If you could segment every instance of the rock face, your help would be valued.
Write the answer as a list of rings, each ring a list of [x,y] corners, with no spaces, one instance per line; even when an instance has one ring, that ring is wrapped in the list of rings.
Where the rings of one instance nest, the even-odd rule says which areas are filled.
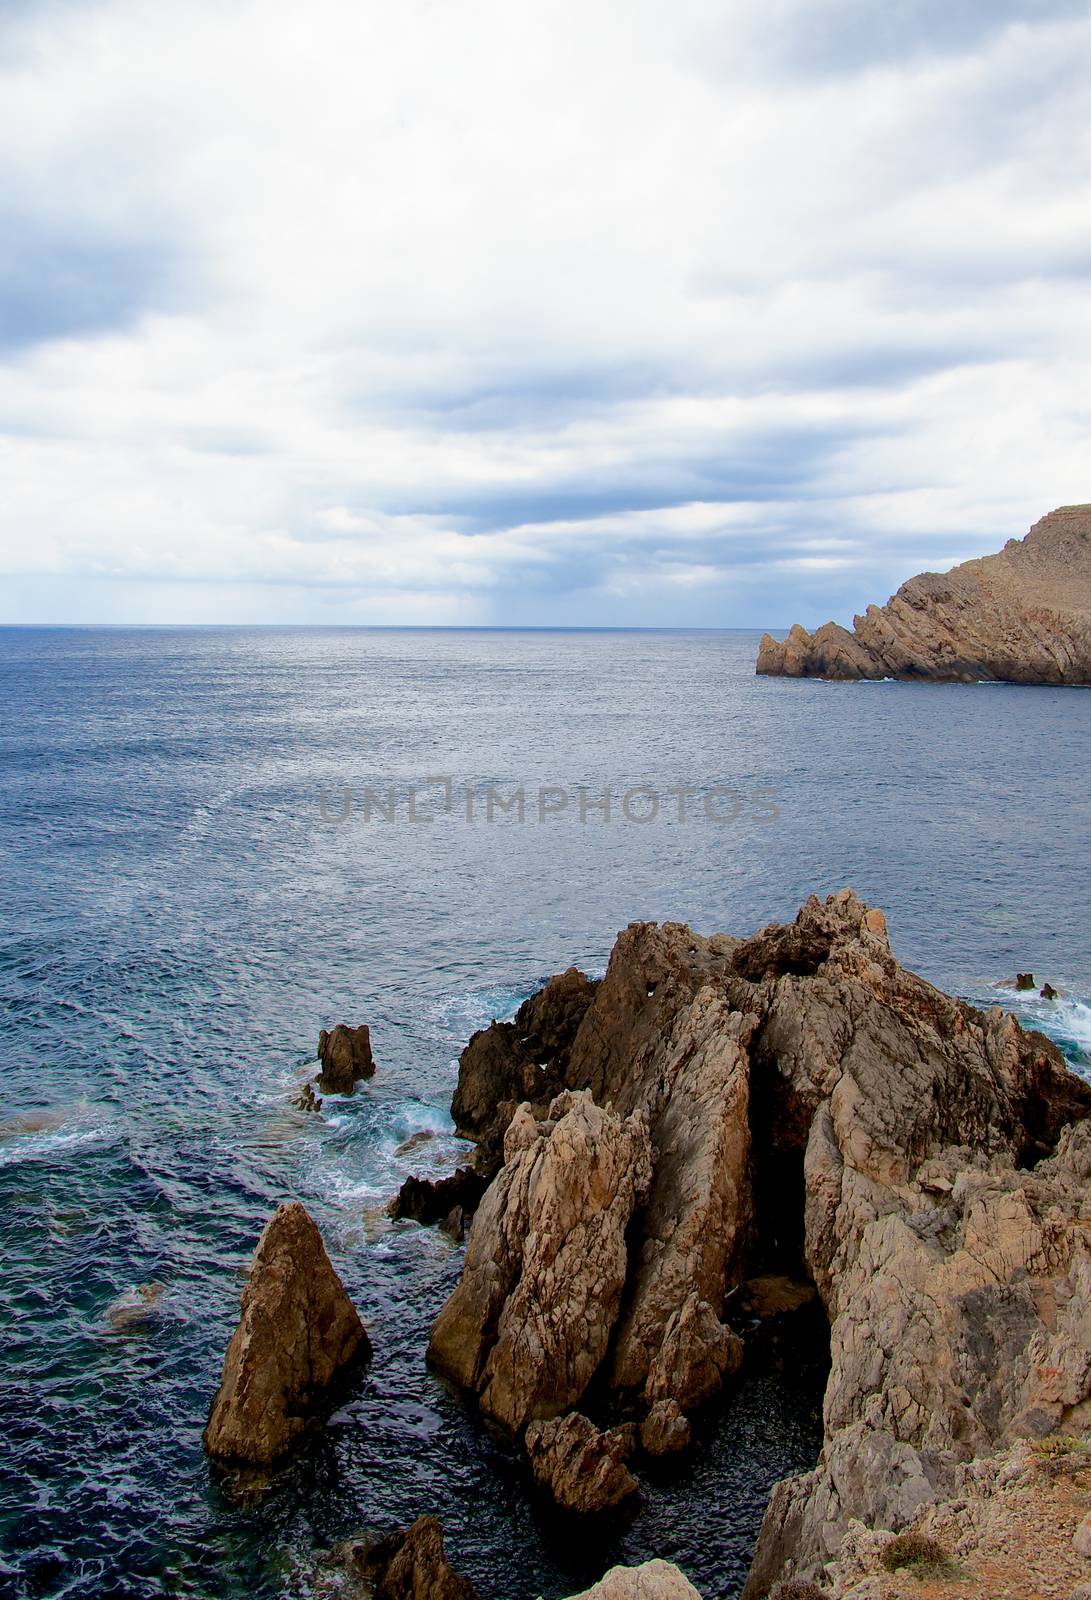
[[[525,1443],[536,1482],[549,1490],[559,1507],[577,1513],[598,1513],[616,1506],[637,1492],[638,1483],[624,1464],[634,1449],[636,1428],[632,1425],[601,1432],[578,1411],[543,1422],[532,1422],[526,1430]]]
[[[338,1023],[331,1031],[320,1031],[317,1054],[322,1066],[316,1082],[322,1093],[353,1094],[356,1081],[371,1078],[376,1070],[372,1054],[369,1029],[366,1024],[354,1027]]]
[[[420,1517],[408,1530],[391,1534],[374,1545],[356,1562],[370,1581],[373,1600],[477,1600],[477,1593],[472,1583],[452,1569],[446,1557],[440,1524],[433,1516]]]
[[[834,1556],[851,1517],[897,1529],[950,1489],[960,1466],[1018,1436],[1091,1424],[1091,1088],[1069,1072],[1056,1047],[998,1010],[985,1013],[942,994],[894,960],[883,915],[844,891],[747,940],[701,937],[682,925],[634,924],[619,936],[607,971],[556,1066],[566,1083],[545,1120],[503,1098],[476,1113],[482,1139],[505,1156],[474,1221],[463,1279],[437,1324],[433,1350],[443,1368],[511,1430],[574,1408],[593,1377],[597,1396],[633,1400],[651,1422],[671,1400],[681,1414],[710,1396],[738,1362],[742,1345],[722,1320],[730,1301],[759,1314],[787,1314],[816,1288],[829,1317],[831,1368],[825,1403],[825,1445],[816,1469],[775,1489],[746,1595],[758,1600],[782,1577],[811,1578]],[[502,1052],[523,1056],[520,1038],[507,1034],[492,1044],[494,1082],[510,1084]],[[588,1229],[608,1266],[597,1299],[587,1285]],[[556,1144],[567,1118],[576,1118],[581,1135]]]
[[[287,1454],[338,1379],[371,1355],[370,1343],[362,1323],[329,1260],[318,1229],[302,1205],[295,1201],[280,1207],[263,1230],[242,1297],[240,1322],[227,1348],[221,1384],[213,1402],[203,1440],[210,1455],[227,1462],[260,1467],[271,1465]]]
[[[638,1111],[625,1119],[597,1105],[588,1093],[563,1093],[552,1102],[547,1119],[537,1122],[528,1105],[519,1108],[504,1135],[504,1167],[486,1193],[472,1224],[462,1279],[432,1330],[430,1360],[463,1388],[477,1394],[482,1412],[514,1434],[532,1420],[553,1417],[578,1404],[604,1357],[618,1312],[627,1268],[626,1232],[632,1213],[645,1196],[652,1171],[646,1118]]]
[[[557,976],[521,1006],[512,1022],[492,1024],[472,1037],[461,1058],[458,1084],[451,1108],[458,1135],[476,1141],[479,1169],[490,1177],[500,1164],[504,1129],[518,1105],[527,1101],[541,1117],[563,1085],[569,1049],[598,986],[574,967]]]
[[[654,1403],[639,1429],[641,1445],[648,1455],[661,1456],[687,1449],[691,1439],[691,1427],[676,1400],[662,1400]]]
[[[1062,507],[1039,521],[1022,541],[1011,539],[998,554],[962,563],[945,574],[924,573],[906,582],[883,607],[869,606],[864,616],[855,616],[852,633],[831,621],[812,634],[796,624],[783,642],[764,634],[758,651],[757,674],[840,679],[891,678],[967,681],[996,680],[1027,684],[1091,684],[1091,505]]]
[[[699,1593],[674,1564],[659,1560],[653,1560],[635,1567],[618,1566],[609,1570],[601,1580],[589,1589],[576,1596],[571,1600],[701,1600]]]
[[[943,1594],[1010,1597],[1055,1596],[1071,1600],[1091,1596],[1091,1560],[1079,1545],[1091,1498],[1091,1453],[1074,1441],[1052,1439],[1040,1444],[1022,1442],[957,1470],[954,1497],[931,1505],[907,1530],[911,1539],[926,1540],[945,1554],[955,1570],[942,1585]],[[894,1539],[889,1529],[869,1529],[857,1520],[849,1525],[838,1556],[827,1570],[828,1600],[900,1600],[907,1592],[933,1593],[921,1582],[930,1576],[896,1564]]]

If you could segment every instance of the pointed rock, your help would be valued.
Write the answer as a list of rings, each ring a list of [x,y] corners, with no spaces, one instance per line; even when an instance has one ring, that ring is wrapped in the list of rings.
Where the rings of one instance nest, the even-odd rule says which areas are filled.
[[[536,1482],[548,1490],[562,1509],[583,1514],[598,1513],[614,1507],[637,1492],[640,1486],[624,1464],[634,1449],[636,1429],[632,1424],[600,1432],[582,1413],[574,1412],[545,1422],[531,1422],[524,1441]]]
[[[352,1095],[357,1081],[371,1078],[376,1070],[371,1048],[369,1028],[362,1023],[358,1028],[338,1023],[332,1030],[319,1032],[318,1057],[323,1066],[316,1081],[321,1092]]]
[[[227,1349],[220,1387],[213,1402],[203,1440],[210,1455],[224,1461],[266,1467],[287,1454],[338,1378],[372,1354],[369,1339],[357,1313],[328,1258],[318,1228],[300,1202],[282,1204],[263,1230],[241,1300],[241,1318]]]

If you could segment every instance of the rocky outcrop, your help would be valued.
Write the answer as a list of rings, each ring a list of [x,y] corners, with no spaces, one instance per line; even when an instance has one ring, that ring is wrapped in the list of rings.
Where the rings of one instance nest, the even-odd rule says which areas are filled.
[[[945,574],[925,573],[907,581],[883,607],[872,605],[854,620],[852,632],[830,621],[811,634],[797,624],[781,642],[766,633],[761,640],[756,671],[765,675],[843,679],[894,678],[954,681],[1003,681],[1027,684],[1091,684],[1091,505],[1063,507],[1039,521],[1023,540],[1010,540],[998,554],[962,563]]]
[[[514,1434],[532,1420],[553,1417],[577,1405],[605,1356],[618,1312],[627,1269],[626,1231],[633,1213],[645,1196],[651,1174],[651,1153],[646,1118],[638,1111],[624,1118],[596,1104],[586,1093],[563,1093],[552,1102],[546,1119],[537,1121],[528,1105],[518,1109],[504,1136],[504,1166],[486,1193],[472,1224],[462,1279],[433,1328],[429,1349],[431,1361],[463,1388],[474,1393],[484,1414]]]
[[[639,1485],[625,1464],[635,1447],[636,1428],[632,1425],[601,1431],[579,1412],[529,1424],[524,1441],[536,1483],[550,1492],[559,1508],[581,1514],[598,1513],[615,1507],[636,1493]]]
[[[691,1427],[676,1400],[656,1400],[640,1425],[639,1434],[641,1445],[648,1455],[657,1457],[685,1450],[691,1442]]]
[[[338,1023],[331,1031],[320,1031],[317,1055],[322,1065],[316,1081],[321,1092],[352,1095],[356,1082],[372,1077],[376,1071],[371,1048],[369,1027],[363,1024],[353,1027]]]
[[[684,1413],[714,1393],[743,1349],[723,1319],[738,1306],[741,1328],[805,1303],[815,1285],[829,1319],[831,1369],[825,1404],[825,1445],[816,1469],[774,1491],[747,1594],[757,1600],[782,1576],[808,1580],[835,1556],[851,1517],[896,1529],[949,1490],[959,1466],[1019,1436],[1091,1422],[1091,1226],[1085,1213],[1091,1159],[1091,1087],[1070,1073],[1055,1046],[997,1009],[987,1014],[941,993],[895,961],[883,915],[845,890],[746,940],[700,937],[680,924],[634,924],[619,936],[608,968],[563,1056],[564,1089],[546,1120],[503,1101],[477,1117],[485,1141],[504,1140],[504,1161],[477,1214],[462,1282],[437,1325],[435,1349],[445,1369],[511,1429],[571,1409],[594,1377],[598,1397],[634,1401],[650,1420],[667,1401]],[[601,1218],[605,1203],[612,1243],[605,1295],[591,1308],[581,1224]],[[575,1157],[546,1166],[558,1129],[577,1104],[581,1126],[602,1119]],[[626,1127],[640,1177],[630,1191],[612,1156]],[[496,1082],[507,1082],[502,1042],[495,1039]]]
[[[601,1580],[589,1589],[576,1596],[571,1600],[701,1600],[699,1593],[676,1565],[660,1560],[652,1560],[635,1567],[617,1566],[609,1570]]]
[[[318,1229],[302,1205],[295,1201],[281,1206],[263,1230],[241,1300],[241,1318],[227,1349],[220,1386],[214,1399],[203,1440],[210,1455],[226,1462],[266,1468],[286,1455],[330,1394],[332,1387],[371,1354],[368,1336],[327,1255]]]
[[[444,1221],[457,1209],[468,1216],[475,1210],[486,1188],[485,1179],[472,1167],[464,1165],[448,1177],[432,1180],[411,1176],[405,1180],[397,1196],[390,1202],[389,1213],[393,1218],[412,1220],[427,1225]]]
[[[923,1585],[940,1577],[944,1594],[1025,1597],[1054,1595],[1063,1600],[1091,1595],[1091,1545],[1085,1541],[1091,1498],[1091,1452],[1076,1440],[1055,1436],[1042,1441],[1022,1442],[957,1470],[954,1497],[932,1504],[898,1538],[889,1530],[852,1522],[825,1577],[829,1600],[901,1600],[908,1589],[930,1593]]]
[[[372,1600],[477,1600],[477,1593],[471,1581],[455,1572],[446,1558],[441,1526],[433,1516],[422,1516],[407,1530],[391,1534],[357,1555],[354,1564],[369,1581]]]
[[[451,1107],[458,1135],[476,1141],[478,1169],[490,1177],[500,1164],[504,1131],[517,1106],[525,1101],[542,1117],[551,1101],[564,1085],[569,1049],[598,986],[574,967],[555,977],[521,1006],[512,1022],[495,1023],[473,1035],[461,1057],[458,1084]]]

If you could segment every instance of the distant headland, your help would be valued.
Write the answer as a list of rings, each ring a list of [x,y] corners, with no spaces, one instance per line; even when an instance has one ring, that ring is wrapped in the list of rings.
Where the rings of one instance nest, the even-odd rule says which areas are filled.
[[[830,621],[811,634],[795,624],[783,642],[763,634],[756,666],[757,674],[846,680],[887,678],[964,682],[993,681],[1048,685],[1091,685],[1091,504],[1061,507],[1040,520],[1022,540],[1011,539],[999,553],[960,564],[945,574],[922,573],[903,584],[885,606],[869,605],[864,616],[855,616],[852,632]]]

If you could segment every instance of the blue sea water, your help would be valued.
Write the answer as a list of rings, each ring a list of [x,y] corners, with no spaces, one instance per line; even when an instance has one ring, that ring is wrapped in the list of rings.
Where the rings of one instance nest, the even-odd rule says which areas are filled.
[[[895,952],[927,977],[982,1004],[1003,1003],[1054,1034],[1078,1070],[1091,1070],[1091,944],[1087,929],[1091,700],[1086,692],[989,686],[796,683],[753,676],[757,636],[743,633],[31,628],[0,631],[0,1593],[17,1597],[305,1595],[313,1590],[314,1552],[364,1526],[383,1531],[430,1511],[442,1518],[453,1558],[488,1597],[569,1594],[617,1559],[676,1558],[710,1600],[737,1594],[771,1481],[813,1460],[819,1436],[813,1390],[795,1373],[756,1372],[709,1423],[692,1461],[651,1481],[636,1517],[577,1540],[543,1513],[516,1464],[423,1364],[427,1328],[458,1276],[460,1250],[438,1232],[387,1223],[382,1206],[409,1170],[445,1171],[461,1154],[447,1112],[462,1043],[567,964],[601,971],[617,930],[632,918],[682,918],[704,931],[747,932],[847,883],[887,911]],[[263,1494],[239,1500],[208,1470],[199,1441],[253,1243],[273,1206],[294,1194],[310,1207],[374,1337],[375,1361],[319,1441]],[[350,1100],[328,1099],[319,1117],[292,1108],[321,1027],[341,1020],[370,1022],[379,1073]],[[1019,968],[1055,983],[1063,998],[1050,1004],[997,987]],[[135,1290],[152,1282],[163,1290],[142,1315]],[[407,1155],[398,1146],[424,1128],[436,1137]]]

